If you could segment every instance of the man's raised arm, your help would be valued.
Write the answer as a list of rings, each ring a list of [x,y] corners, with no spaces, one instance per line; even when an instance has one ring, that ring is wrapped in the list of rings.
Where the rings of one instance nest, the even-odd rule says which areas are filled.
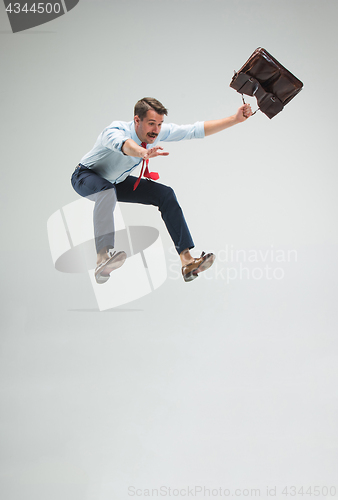
[[[205,136],[208,136],[217,133],[230,127],[236,124],[246,121],[252,114],[251,106],[248,104],[243,104],[238,110],[236,114],[229,117],[218,120],[212,120],[204,122],[204,126]]]

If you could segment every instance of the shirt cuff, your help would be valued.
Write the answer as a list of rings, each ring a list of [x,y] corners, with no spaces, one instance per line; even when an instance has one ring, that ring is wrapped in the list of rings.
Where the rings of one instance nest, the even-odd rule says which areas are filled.
[[[205,121],[201,121],[196,123],[196,128],[195,137],[198,138],[203,138],[205,137],[204,122]]]
[[[120,150],[123,155],[127,156],[123,151],[122,149],[124,144],[128,139],[129,138],[125,138],[122,142],[121,145]]]

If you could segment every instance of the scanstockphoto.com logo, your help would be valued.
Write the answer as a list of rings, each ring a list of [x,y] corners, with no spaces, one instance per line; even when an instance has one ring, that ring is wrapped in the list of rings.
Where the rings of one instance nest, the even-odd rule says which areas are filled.
[[[151,293],[162,285],[167,280],[167,268],[164,250],[159,232],[156,228],[145,226],[126,226],[118,203],[114,211],[114,226],[116,238],[114,250],[119,251],[124,250],[128,257],[125,263],[121,268],[114,270],[113,278],[102,284],[97,283],[94,276],[97,256],[95,250],[93,216],[94,204],[91,199],[82,197],[56,211],[47,221],[48,236],[52,259],[56,270],[66,273],[87,273],[90,279],[99,310],[102,311],[126,304]],[[110,227],[100,226],[100,233],[96,236],[107,234]]]
[[[13,33],[15,33],[29,29],[52,21],[68,12],[76,6],[79,2],[79,0],[65,0],[43,1],[36,2],[34,1],[20,1],[12,2],[7,0],[3,0]]]

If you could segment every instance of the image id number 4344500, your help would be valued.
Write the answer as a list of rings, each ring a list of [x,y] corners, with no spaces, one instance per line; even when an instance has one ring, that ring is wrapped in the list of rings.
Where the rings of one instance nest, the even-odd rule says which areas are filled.
[[[6,9],[7,12],[16,14],[23,13],[28,13],[41,14],[45,13],[50,14],[52,13],[59,14],[61,10],[61,6],[60,2],[38,3],[34,3],[29,6],[27,2],[23,5],[17,2],[15,3],[9,3]]]
[[[285,486],[281,493],[282,495],[289,496],[317,496],[321,496],[321,498],[326,497],[332,497],[336,496],[337,490],[335,486],[327,487],[329,486],[312,486],[306,487],[302,486],[298,487],[294,486]]]

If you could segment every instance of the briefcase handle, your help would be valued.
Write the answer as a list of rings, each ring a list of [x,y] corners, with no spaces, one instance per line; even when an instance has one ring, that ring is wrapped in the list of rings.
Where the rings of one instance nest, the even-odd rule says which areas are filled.
[[[257,110],[254,111],[251,116],[255,115],[256,114],[258,110],[260,110],[259,106],[257,109]],[[243,94],[241,94],[242,100],[244,105],[245,104],[246,104],[245,100],[244,99]]]

